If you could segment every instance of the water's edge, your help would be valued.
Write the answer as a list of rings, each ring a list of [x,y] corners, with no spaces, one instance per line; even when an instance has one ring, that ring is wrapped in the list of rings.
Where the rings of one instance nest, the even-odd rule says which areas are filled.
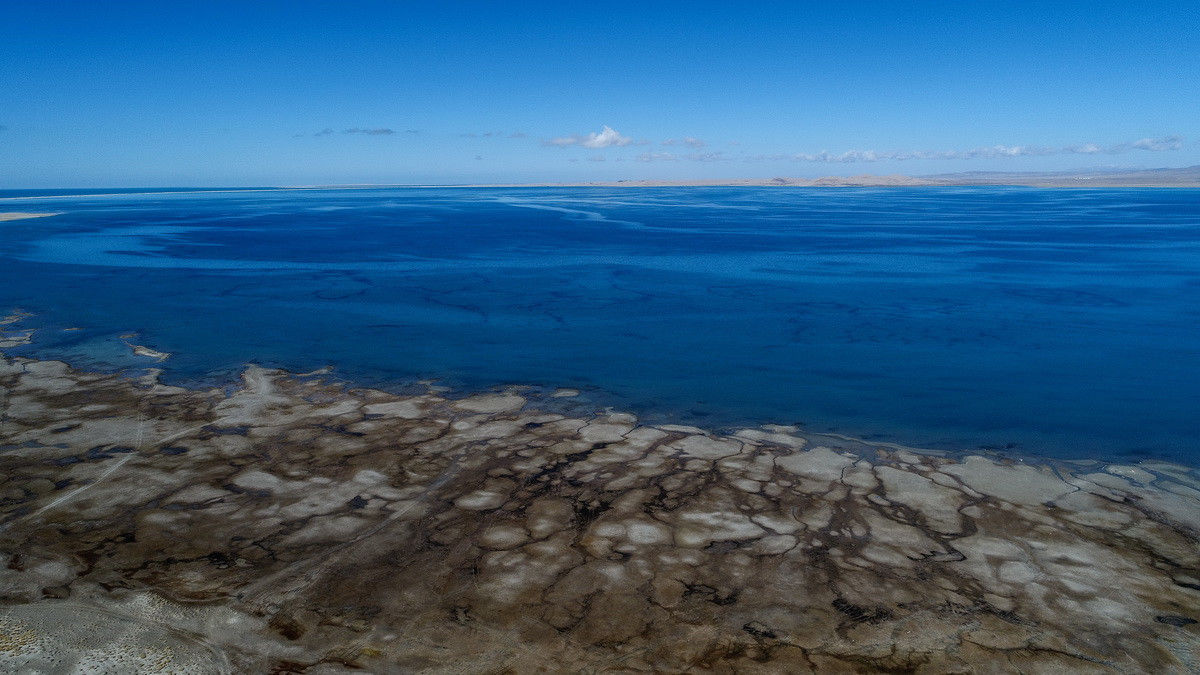
[[[409,396],[431,391],[450,400],[465,399],[497,392],[517,394],[530,402],[528,408],[555,414],[588,417],[619,414],[646,426],[687,428],[708,435],[734,436],[740,431],[770,429],[814,444],[871,458],[879,450],[907,452],[959,461],[974,454],[998,462],[1101,470],[1114,466],[1169,467],[1187,472],[1200,470],[1200,466],[1157,458],[1117,458],[1098,456],[1064,456],[1043,454],[1012,444],[989,446],[920,445],[897,441],[903,434],[874,433],[870,436],[823,429],[819,421],[760,420],[755,423],[711,425],[695,419],[680,419],[679,412],[641,409],[598,387],[562,386],[550,383],[506,383],[480,387],[450,386],[444,380],[429,376],[398,381],[387,379],[372,381],[340,373],[336,366],[324,365],[308,372],[299,372],[282,364],[259,360],[196,377],[178,376],[165,366],[177,355],[159,351],[150,346],[135,343],[137,332],[122,333],[117,339],[125,353],[112,352],[103,360],[72,358],[46,354],[38,348],[36,336],[44,328],[22,328],[22,323],[36,316],[18,309],[0,320],[0,358],[18,357],[61,363],[73,369],[135,380],[150,378],[159,383],[192,391],[219,390],[227,394],[242,386],[248,369],[266,368],[290,378],[317,378],[322,384],[350,391],[375,391],[396,396]]]

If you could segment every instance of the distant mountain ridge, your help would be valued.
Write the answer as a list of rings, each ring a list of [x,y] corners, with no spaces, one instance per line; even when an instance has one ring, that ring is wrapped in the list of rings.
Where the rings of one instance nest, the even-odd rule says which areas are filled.
[[[1103,169],[1054,172],[968,172],[914,176],[899,174],[882,175],[866,174],[851,176],[829,176],[817,178],[786,177],[702,180],[629,180],[575,183],[541,183],[536,185],[619,186],[647,187],[660,186],[758,186],[831,187],[884,187],[1002,185],[1044,187],[1200,187],[1200,165],[1181,168],[1131,169]]]
[[[929,175],[921,178],[937,184],[1003,184],[1061,186],[1177,186],[1200,187],[1200,165],[1178,168],[1085,170],[1060,172],[971,172]]]

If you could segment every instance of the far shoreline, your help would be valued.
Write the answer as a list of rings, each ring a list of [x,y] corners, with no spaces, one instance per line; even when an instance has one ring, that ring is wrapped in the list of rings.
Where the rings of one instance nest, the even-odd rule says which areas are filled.
[[[1200,165],[1188,167],[1172,168],[1046,172],[970,172],[913,176],[900,174],[809,177],[708,178],[672,180],[635,178],[604,181],[548,181],[480,183],[385,183],[218,186],[147,186],[80,188],[66,187],[13,189],[27,192],[72,190],[71,194],[36,194],[0,196],[0,203],[36,200],[133,196],[146,194],[163,195],[232,192],[268,192],[290,190],[448,189],[453,188],[565,188],[598,187],[608,188],[713,187],[840,188],[890,188],[1009,187],[1069,189],[1200,188]],[[33,217],[51,214],[0,213],[0,221],[13,219],[4,216]]]
[[[859,182],[804,184],[797,182],[783,184],[764,181],[698,181],[692,182],[646,181],[556,183],[437,184],[409,184],[282,186],[267,188],[198,188],[194,190],[88,193],[33,195],[13,197],[0,197],[0,202],[146,196],[262,192],[396,189],[401,190],[462,189],[558,189],[581,188],[628,188],[632,189],[677,188],[772,187],[781,189],[812,188],[820,189],[857,188],[953,188],[976,187],[1046,189],[1200,189],[1200,182],[1184,184],[1064,184],[982,183],[929,183],[895,184]],[[0,222],[60,215],[60,212],[23,214],[13,217],[11,213],[0,213]]]

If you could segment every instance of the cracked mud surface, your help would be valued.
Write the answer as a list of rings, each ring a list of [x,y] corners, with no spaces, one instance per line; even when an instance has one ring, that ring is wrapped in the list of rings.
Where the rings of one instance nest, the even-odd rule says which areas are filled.
[[[0,670],[181,669],[193,672],[409,672],[652,671],[785,672],[1195,672],[1200,665],[1200,476],[1177,465],[1032,464],[981,455],[954,458],[798,435],[784,426],[717,434],[691,427],[639,425],[632,415],[613,413],[574,418],[542,411],[515,389],[455,400],[435,391],[403,397],[250,366],[237,390],[186,390],[142,378],[79,372],[62,363],[8,357],[0,367]]]

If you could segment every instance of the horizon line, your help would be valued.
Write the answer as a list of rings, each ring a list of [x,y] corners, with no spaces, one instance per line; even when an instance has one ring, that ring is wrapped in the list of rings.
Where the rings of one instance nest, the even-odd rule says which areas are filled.
[[[1060,184],[1065,180],[1085,181],[1094,178],[1084,174],[1098,174],[1102,178],[1176,171],[1193,171],[1197,174],[1173,183],[1153,183],[1106,184],[1094,183],[1098,187],[1200,187],[1200,164],[1180,167],[1163,167],[1143,169],[1106,168],[1057,171],[970,171],[922,175],[888,174],[829,175],[813,178],[780,176],[731,178],[679,179],[632,178],[609,180],[555,182],[551,181],[473,183],[349,183],[279,185],[149,186],[109,186],[93,188],[77,187],[5,188],[0,189],[18,191],[79,190],[79,194],[2,196],[0,201],[81,197],[125,196],[144,194],[158,195],[225,192],[262,192],[292,190],[309,190],[405,188],[422,189],[451,188],[614,187],[953,187],[957,186],[1084,187],[1089,185]],[[124,192],[88,193],[87,190],[145,190],[145,192]],[[1012,178],[1016,182],[982,182],[988,178]],[[1043,185],[1031,185],[1021,180],[1039,179],[1047,183]]]

